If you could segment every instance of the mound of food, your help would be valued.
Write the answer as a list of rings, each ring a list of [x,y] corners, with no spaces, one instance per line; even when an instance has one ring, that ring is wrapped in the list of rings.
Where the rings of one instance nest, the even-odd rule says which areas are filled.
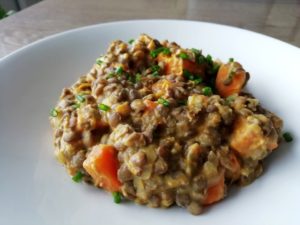
[[[260,106],[259,100],[242,91],[250,75],[243,69],[242,65],[232,59],[225,63],[213,59],[210,55],[204,56],[199,49],[184,49],[175,43],[166,41],[160,42],[146,35],[142,35],[137,39],[129,42],[115,41],[110,45],[106,54],[97,59],[91,71],[82,77],[72,86],[64,89],[56,106],[51,112],[50,120],[54,131],[55,156],[67,169],[74,181],[83,180],[114,194],[116,203],[123,198],[152,207],[168,207],[175,204],[186,208],[193,214],[200,214],[204,206],[217,202],[224,198],[229,187],[234,184],[245,185],[256,179],[263,171],[262,160],[278,147],[282,125],[281,119]]]

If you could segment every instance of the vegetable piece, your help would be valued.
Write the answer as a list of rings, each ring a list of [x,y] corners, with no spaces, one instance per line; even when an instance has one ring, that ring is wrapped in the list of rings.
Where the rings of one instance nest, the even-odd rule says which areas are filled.
[[[116,74],[120,75],[124,72],[123,67],[119,66],[118,68],[117,66],[115,73],[116,71]]]
[[[53,117],[57,117],[58,116],[58,112],[54,107],[50,112],[50,116]]]
[[[138,82],[140,82],[142,78],[142,75],[139,73],[137,73],[135,77],[135,81]]]
[[[83,162],[83,166],[87,172],[91,175],[95,182],[95,184],[110,192],[115,192],[120,191],[121,185],[120,181],[118,179],[117,175],[117,171],[119,167],[119,163],[117,157],[117,150],[113,146],[100,144],[93,147],[92,151],[88,154],[87,159]]]
[[[121,203],[122,197],[121,198],[121,193],[119,192],[114,192],[112,193],[114,202],[117,204]]]
[[[101,103],[101,104],[98,105],[98,108],[101,110],[106,112],[110,110],[110,107],[107,105]]]
[[[284,133],[282,134],[284,135],[282,135],[285,141],[288,142],[292,142],[293,140],[293,136],[290,134],[292,133],[286,132]]]
[[[81,106],[80,103],[76,103],[71,106],[75,109],[81,108],[79,107]]]
[[[72,180],[77,183],[81,182],[83,177],[83,173],[79,171],[72,177]]]
[[[159,103],[154,102],[150,100],[146,99],[144,102],[144,103],[146,106],[146,111],[151,111],[155,109],[158,104]]]
[[[85,97],[82,95],[76,95],[76,99],[80,102],[83,103],[85,101]]]
[[[229,139],[229,143],[230,147],[240,154],[243,157],[247,158],[251,158],[254,160],[260,160],[264,158],[268,152],[275,149],[278,145],[277,141],[278,137],[277,135],[271,136],[265,136],[263,131],[258,122],[252,122],[256,120],[255,116],[250,116],[246,117],[238,116],[234,123],[233,131]],[[276,133],[276,131],[273,132]]]
[[[189,59],[189,57],[186,53],[182,52],[177,56],[180,58],[185,59]]]
[[[204,64],[200,65],[187,59],[183,59],[178,57],[174,54],[170,55],[167,55],[159,54],[157,60],[158,58],[158,62],[163,62],[165,66],[164,65],[164,69],[163,73],[167,75],[172,74],[180,76],[183,75],[184,70],[188,71],[193,74],[205,74],[205,66]]]
[[[202,88],[202,91],[205,96],[209,96],[213,94],[212,89],[211,87],[206,87]]]
[[[217,184],[214,185],[208,188],[206,198],[205,198],[203,203],[204,205],[208,205],[216,202],[219,201],[224,198],[225,194],[225,182],[224,175],[222,175],[217,183]]]
[[[131,39],[127,42],[130,44],[131,44],[136,40],[132,39]]]
[[[170,105],[169,101],[163,98],[159,98],[157,102],[160,104],[161,104],[166,107],[168,107]]]
[[[168,95],[169,91],[174,88],[174,83],[173,83],[170,81],[166,79],[160,79],[160,80],[153,84],[152,86],[152,90],[154,94],[157,98]]]
[[[157,77],[160,75],[159,72],[161,69],[159,65],[153,65],[150,67],[152,74],[152,76]]]
[[[100,65],[104,62],[99,58],[97,58],[96,60],[96,64]]]
[[[249,75],[242,67],[238,62],[230,62],[226,64],[222,64],[219,69],[217,75],[215,85],[218,92],[222,97],[227,97],[234,94],[239,94],[246,83],[249,77]]]
[[[151,51],[150,54],[151,57],[154,58],[155,58],[161,53],[164,55],[169,55],[171,52],[169,48],[165,47],[160,47],[156,49]]]

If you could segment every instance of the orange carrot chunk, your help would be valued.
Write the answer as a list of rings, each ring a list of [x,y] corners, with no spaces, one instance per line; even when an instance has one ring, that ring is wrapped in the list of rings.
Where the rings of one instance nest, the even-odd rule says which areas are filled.
[[[118,180],[117,173],[119,167],[119,163],[117,157],[117,150],[113,146],[109,145],[100,145],[95,146],[84,162],[83,166],[88,173],[92,176],[95,181],[95,184],[110,192],[120,191],[121,186],[121,182]]]
[[[187,59],[183,59],[178,57],[174,54],[170,55],[159,54],[157,60],[158,58],[158,62],[163,62],[164,64],[164,74],[168,75],[171,74],[180,76],[183,75],[183,71],[186,70],[194,74],[198,74],[199,75],[204,74],[205,70],[205,64],[201,65],[191,61],[192,60]]]
[[[227,97],[231,95],[240,93],[242,89],[245,85],[249,77],[249,75],[242,67],[238,62],[229,62],[229,63],[221,65],[218,71],[215,85],[218,92],[222,97]]]
[[[217,184],[214,185],[208,188],[206,198],[205,198],[203,203],[204,205],[208,205],[216,202],[219,201],[224,198],[225,194],[225,181],[224,176],[222,176]]]

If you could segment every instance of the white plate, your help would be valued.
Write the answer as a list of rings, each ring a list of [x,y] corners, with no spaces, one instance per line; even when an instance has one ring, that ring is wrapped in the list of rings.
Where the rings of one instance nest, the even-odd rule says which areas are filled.
[[[0,60],[0,214],[0,224],[62,225],[79,224],[129,224],[134,225],[161,224],[166,225],[187,224],[258,225],[265,224],[280,225],[285,224],[294,225],[299,224],[300,150],[299,140],[300,110],[299,104],[300,94],[299,88],[300,78],[299,70],[300,54],[299,49],[283,42],[255,33],[235,28],[207,23],[184,21],[155,20],[153,21],[129,21],[103,24],[77,29],[43,39],[17,51]],[[137,36],[141,33],[147,33],[159,39],[173,40],[185,47],[201,48],[206,52],[225,61],[231,56],[241,62],[252,75],[249,84],[249,90],[261,100],[262,104],[282,117],[285,122],[285,129],[292,132],[295,140],[290,144],[284,144],[268,159],[265,174],[251,185],[234,192],[225,200],[209,208],[201,216],[192,216],[186,211],[177,207],[169,209],[153,209],[128,203],[117,205],[113,203],[111,196],[88,185],[74,183],[66,173],[64,169],[53,157],[52,135],[48,120],[49,109],[55,104],[63,87],[70,85],[82,74],[88,71],[97,57],[106,50],[109,43],[115,39],[128,40]]]

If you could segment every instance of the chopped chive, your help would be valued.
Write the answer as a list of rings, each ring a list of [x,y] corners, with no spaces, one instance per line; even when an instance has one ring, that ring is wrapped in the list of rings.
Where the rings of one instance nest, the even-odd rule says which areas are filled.
[[[135,76],[131,75],[128,74],[128,78],[127,76],[128,81],[133,82],[131,83],[136,83],[136,80]]]
[[[159,72],[158,71],[154,71],[156,72],[152,73],[153,78],[154,77],[158,77],[159,76]]]
[[[234,101],[236,97],[233,95],[228,96],[225,100],[225,103],[228,104],[229,104]]]
[[[189,59],[189,56],[185,53],[183,52],[179,54],[178,57],[182,58],[183,59]]]
[[[142,77],[143,76],[139,73],[137,73],[135,77],[136,82],[140,82]]]
[[[150,56],[153,58],[155,58],[159,55],[157,54],[164,53],[162,54],[167,55],[171,53],[170,49],[165,47],[160,47],[154,50],[150,51]]]
[[[159,65],[152,65],[151,67],[151,71],[154,72],[159,71],[161,69]]]
[[[52,110],[51,108],[50,115],[50,116],[55,117],[59,116],[58,115],[58,111],[54,108]]]
[[[131,39],[127,42],[130,44],[131,44],[136,40],[132,39]]]
[[[168,48],[164,48],[162,52],[164,55],[167,55],[171,53],[170,49]]]
[[[116,72],[115,70],[116,74],[120,75],[124,72],[123,67],[119,66],[116,70]]]
[[[83,177],[83,173],[79,171],[72,177],[72,180],[77,183],[81,182]]]
[[[76,99],[80,102],[83,103],[85,101],[85,97],[81,95],[76,95]]]
[[[120,192],[113,192],[112,194],[114,202],[114,203],[118,204],[121,203],[122,197]]]
[[[234,58],[229,58],[229,62],[234,62]]]
[[[196,85],[201,83],[203,80],[201,77],[199,77],[193,80],[193,81]]]
[[[191,51],[196,55],[202,54],[201,53],[201,51],[195,48],[192,48]]]
[[[113,78],[115,75],[115,73],[111,72],[110,72],[106,78],[106,79]]]
[[[189,80],[194,80],[194,75],[190,72],[188,70],[184,69],[183,72],[184,77],[185,77]]]
[[[189,71],[184,69],[183,72],[184,77],[185,77],[189,80],[193,81],[196,85],[201,83],[203,81],[202,77],[198,76],[200,75],[195,75],[190,72]]]
[[[110,107],[107,105],[101,103],[101,104],[98,105],[98,108],[101,110],[106,112],[110,110]]]
[[[200,64],[206,63],[206,59],[203,55],[199,55],[196,59],[196,61],[199,65]]]
[[[213,64],[213,61],[211,55],[208,54],[206,57],[206,62],[209,64]]]
[[[166,107],[168,107],[170,105],[169,101],[163,98],[159,98],[157,102],[160,104],[161,104]]]
[[[178,105],[182,106],[187,105],[187,100],[179,100],[177,101]]]
[[[204,95],[208,96],[212,95],[212,88],[210,87],[205,87],[201,89],[203,90],[202,91]]]
[[[100,65],[104,62],[99,58],[97,58],[96,60],[96,64]]]
[[[282,135],[285,141],[288,142],[292,142],[293,140],[293,138],[290,132],[284,132],[286,133],[282,133],[284,134]]]
[[[160,75],[159,72],[161,68],[159,67],[161,66],[156,65],[152,65],[150,68],[152,72],[152,76],[154,77],[158,77]]]
[[[213,65],[209,72],[211,72],[209,73],[213,75],[216,74],[218,72],[220,65],[216,63],[213,63]]]
[[[76,103],[71,106],[75,109],[81,108],[79,107],[81,106],[80,103]]]

